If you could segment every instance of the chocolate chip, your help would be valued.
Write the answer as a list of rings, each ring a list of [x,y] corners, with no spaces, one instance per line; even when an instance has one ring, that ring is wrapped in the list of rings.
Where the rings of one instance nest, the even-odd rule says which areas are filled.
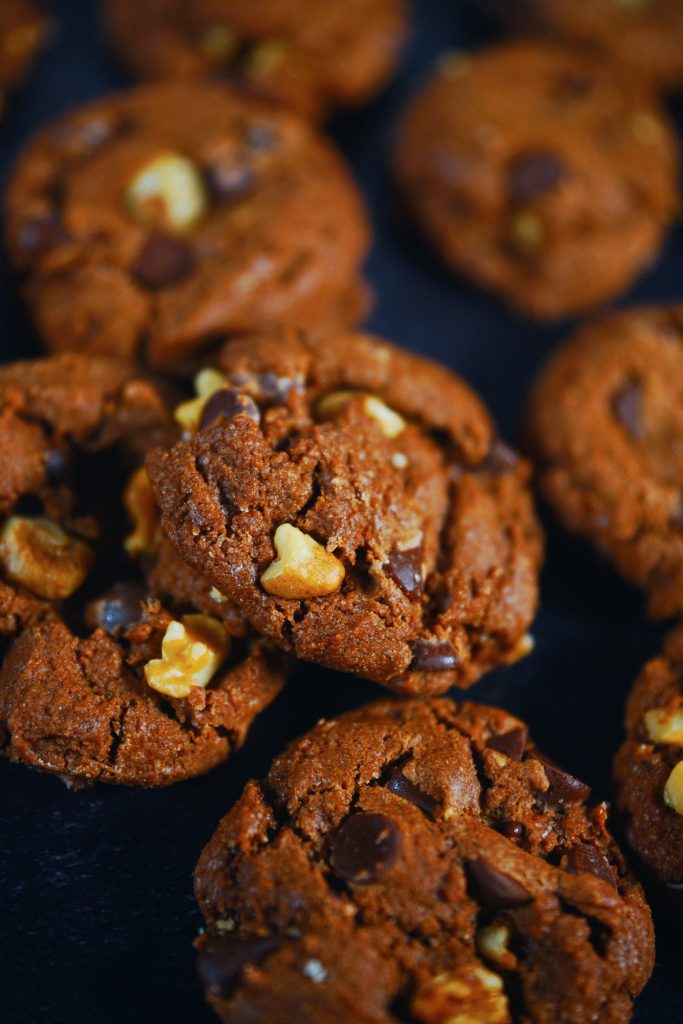
[[[30,218],[22,223],[19,230],[18,243],[23,251],[34,256],[48,252],[70,241],[70,236],[63,226],[60,216],[56,211],[51,211],[42,216]]]
[[[412,645],[413,659],[410,668],[416,671],[439,671],[451,669],[457,666],[460,660],[450,641],[417,641]]]
[[[257,405],[249,396],[233,389],[223,388],[214,393],[204,405],[199,425],[200,430],[206,429],[221,417],[230,420],[240,415],[249,416],[255,423],[260,423],[260,413]]]
[[[452,606],[454,598],[452,590],[443,583],[439,583],[433,594],[432,601],[432,606],[436,614],[440,615],[444,613]]]
[[[468,863],[468,872],[476,885],[482,900],[491,910],[513,909],[528,904],[532,898],[525,888],[515,880],[502,872],[483,857],[480,857]]]
[[[670,518],[670,522],[673,527],[680,530],[683,529],[683,493],[681,493],[678,498],[676,507]]]
[[[519,821],[510,821],[503,824],[500,830],[507,838],[514,839],[520,839],[524,834],[524,827]]]
[[[141,586],[133,583],[118,583],[113,586],[100,598],[89,605],[86,614],[86,622],[93,628],[101,628],[110,635],[117,636],[141,620],[144,614],[142,606],[147,596],[145,589]]]
[[[388,560],[383,566],[383,570],[387,576],[393,580],[408,597],[412,597],[421,593],[423,589],[422,569],[423,547],[420,543],[418,546],[403,551],[393,550],[389,555]]]
[[[515,451],[501,440],[497,439],[493,444],[488,456],[484,463],[479,468],[480,471],[487,472],[495,476],[503,475],[514,469],[519,464],[519,456]]]
[[[590,787],[559,767],[555,762],[543,754],[535,752],[533,756],[543,764],[550,788],[543,795],[545,801],[557,805],[568,803],[579,803],[588,799],[591,792]]]
[[[250,190],[254,184],[255,176],[253,169],[247,164],[234,161],[223,160],[210,165],[205,174],[205,180],[210,191],[217,200],[224,202],[236,202],[242,199]]]
[[[230,995],[241,972],[246,966],[259,963],[280,946],[281,940],[274,937],[255,937],[243,938],[227,935],[219,935],[206,938],[201,944],[198,957],[198,972],[206,989],[216,996],[225,998]]]
[[[401,833],[393,820],[381,814],[359,812],[351,815],[345,820],[337,831],[331,843],[330,856],[331,865],[336,874],[343,879],[357,883],[366,883],[375,881],[397,861],[401,847]]]
[[[576,874],[586,873],[591,874],[616,887],[614,873],[605,855],[595,845],[582,843],[570,849],[567,855],[567,871]]]
[[[153,236],[145,243],[132,268],[132,273],[137,282],[150,291],[160,290],[178,283],[190,274],[194,266],[194,258],[190,246],[181,240],[165,235],[158,234]]]
[[[235,372],[230,374],[230,380],[239,388],[244,389],[264,401],[269,401],[277,403],[285,403],[292,391],[303,391],[304,381],[297,375],[291,378],[279,376],[271,372],[260,374],[245,372]]]
[[[556,98],[562,101],[571,100],[577,100],[586,97],[593,89],[595,82],[594,78],[588,75],[572,74],[563,74],[557,82]]]
[[[487,742],[487,748],[494,750],[499,751],[511,758],[518,761],[522,759],[526,746],[528,738],[528,730],[525,726],[521,726],[492,737]]]
[[[432,817],[440,802],[427,793],[405,776],[401,769],[397,767],[391,773],[387,782],[387,788],[396,795],[410,802]]]
[[[547,151],[536,151],[523,154],[513,161],[508,170],[508,191],[513,202],[522,204],[536,200],[554,189],[566,175],[566,168],[562,160],[554,153]]]
[[[633,378],[628,380],[612,398],[612,409],[617,419],[633,439],[639,439],[641,434],[642,386],[639,380]]]
[[[48,452],[45,458],[45,472],[48,484],[52,486],[57,486],[63,483],[69,476],[73,470],[73,458],[71,452],[67,449],[55,449],[52,451]]]
[[[251,123],[247,128],[246,139],[249,148],[258,153],[268,153],[273,151],[277,147],[278,139],[276,131],[272,126],[262,122]]]

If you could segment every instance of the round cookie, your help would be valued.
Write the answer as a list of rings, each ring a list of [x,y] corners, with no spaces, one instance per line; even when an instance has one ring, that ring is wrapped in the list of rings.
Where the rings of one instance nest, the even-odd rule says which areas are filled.
[[[659,895],[665,894],[665,900],[678,916],[679,922],[683,919],[681,895],[683,876],[683,628],[679,626],[668,638],[662,655],[647,663],[635,683],[627,702],[626,715],[627,738],[617,754],[614,765],[617,805],[624,817],[625,833],[630,845],[662,885]]]
[[[539,487],[566,527],[593,540],[608,554],[624,577],[645,591],[651,616],[662,617],[683,612],[683,307],[634,309],[616,313],[586,328],[554,354],[535,387],[529,403],[528,420],[529,441],[537,457]]]
[[[513,5],[504,0],[488,0],[488,5],[514,27],[537,30],[593,47],[617,60],[648,85],[669,91],[680,89],[683,85],[683,56],[680,43],[683,36],[683,11],[678,0],[570,0],[517,0]]]
[[[588,1021],[623,1022],[630,1020],[633,1000],[647,980],[653,965],[653,933],[648,906],[605,827],[606,805],[586,806],[590,790],[537,751],[523,722],[498,709],[443,700],[383,701],[319,724],[275,761],[265,782],[251,782],[205,848],[195,872],[195,890],[208,927],[197,941],[199,970],[210,1002],[222,1020],[234,1024],[322,1024],[344,1020],[383,1024],[408,1020],[428,1024],[462,1021],[584,1024]]]
[[[455,684],[466,687],[489,668],[528,653],[531,639],[524,634],[536,610],[541,539],[527,486],[528,466],[498,439],[490,415],[466,384],[443,367],[360,333],[311,338],[292,330],[231,341],[221,352],[216,371],[198,377],[199,397],[181,408],[187,434],[175,447],[152,450],[146,462],[167,535],[185,560],[244,611],[254,628],[302,659],[359,675],[407,692],[440,692]]]
[[[519,311],[541,318],[558,318],[588,309],[619,294],[656,255],[663,234],[677,208],[677,145],[665,113],[629,79],[590,55],[540,42],[519,42],[493,48],[479,54],[447,60],[408,110],[399,133],[395,156],[396,174],[408,206],[448,263],[480,285],[497,293]]]
[[[19,160],[7,196],[7,227],[11,258],[24,277],[26,297],[46,346],[142,359],[157,368],[176,369],[221,336],[286,321],[311,327],[356,324],[366,309],[367,294],[358,272],[370,237],[361,198],[335,150],[302,120],[214,84],[197,82],[154,85],[102,100],[69,115],[38,134]]]
[[[316,0],[190,0],[109,0],[107,11],[110,31],[120,56],[136,76],[144,78],[176,78],[223,77],[256,94],[296,109],[305,115],[320,118],[333,108],[361,103],[379,90],[394,70],[407,29],[407,12],[404,0],[347,0],[343,3],[322,3]]]
[[[2,0],[0,7],[0,115],[4,110],[6,94],[23,81],[38,52],[46,40],[49,29],[49,22],[44,13],[30,0]]]
[[[284,681],[284,661],[262,641],[248,634],[243,616],[182,565],[159,532],[156,509],[140,461],[143,445],[173,434],[165,405],[155,387],[124,365],[107,359],[66,354],[0,368],[0,631],[5,659],[0,674],[0,751],[10,759],[61,775],[72,786],[101,780],[146,786],[161,786],[207,771],[224,760],[243,741],[251,721],[278,693]]]

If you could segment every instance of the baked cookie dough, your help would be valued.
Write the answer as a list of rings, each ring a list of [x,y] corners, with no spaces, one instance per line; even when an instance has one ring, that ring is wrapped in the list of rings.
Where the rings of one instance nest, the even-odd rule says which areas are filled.
[[[152,85],[90,104],[40,132],[19,160],[7,195],[7,228],[11,258],[23,277],[26,297],[44,343],[52,350],[75,350],[141,360],[162,370],[175,369],[219,337],[284,322],[316,328],[356,324],[366,310],[367,294],[358,272],[370,237],[362,201],[344,165],[332,146],[295,115],[280,111],[216,85],[198,82]]]
[[[199,970],[211,1004],[225,1024],[325,1024],[338,1021],[509,1024],[514,1020],[543,1024],[629,1021],[633,1000],[649,977],[653,963],[653,936],[649,909],[606,828],[606,805],[587,806],[590,789],[537,751],[523,722],[498,709],[443,700],[383,701],[318,725],[275,761],[265,782],[251,782],[204,850],[195,873],[196,893],[208,927],[197,941]]]
[[[680,46],[683,35],[683,11],[679,0],[563,0],[494,0],[488,0],[489,6],[510,25],[525,30],[538,30],[591,47],[617,60],[649,86],[674,92],[683,86],[683,53]]]
[[[610,557],[624,577],[645,591],[651,616],[663,617],[683,612],[683,307],[654,307],[618,312],[589,326],[551,357],[531,396],[528,417],[529,442],[537,458],[539,487],[566,527],[593,540]]]
[[[497,293],[520,312],[551,320],[592,308],[623,291],[656,256],[663,234],[676,212],[678,163],[675,136],[663,111],[627,77],[590,55],[542,42],[520,42],[498,46],[475,55],[448,58],[408,110],[399,132],[395,156],[396,175],[409,208],[449,264],[479,285]]]
[[[527,484],[529,466],[499,440],[486,408],[462,380],[441,366],[366,335],[343,334],[313,338],[291,330],[230,341],[221,352],[217,368],[197,377],[199,397],[182,408],[186,435],[176,446],[152,450],[146,462],[168,536],[183,558],[242,610],[255,629],[300,658],[381,682],[404,692],[440,692],[455,684],[466,687],[492,666],[520,657],[531,645],[526,632],[536,609],[541,540]]]
[[[407,13],[405,0],[346,0],[342,3],[322,3],[316,0],[166,0],[108,0],[108,22],[113,41],[124,63],[140,78],[195,78],[221,77],[263,97],[293,107],[305,115],[319,118],[335,107],[359,104],[379,90],[394,70],[407,29]]]
[[[28,0],[3,0],[0,4],[0,116],[3,112],[7,95],[24,80],[38,52],[45,42],[49,31],[49,21],[39,6]]]
[[[140,464],[142,437],[148,443],[170,433],[168,413],[157,389],[125,365],[101,358],[67,354],[0,368],[0,623],[4,660],[0,676],[0,752],[10,759],[62,776],[72,786],[100,780],[146,786],[165,785],[207,771],[224,760],[242,741],[253,718],[277,695],[284,681],[284,661],[262,641],[249,635],[243,617],[177,559],[160,533],[150,488]]]

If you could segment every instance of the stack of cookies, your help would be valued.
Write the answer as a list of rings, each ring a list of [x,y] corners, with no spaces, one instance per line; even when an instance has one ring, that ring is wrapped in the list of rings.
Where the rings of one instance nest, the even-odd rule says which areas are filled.
[[[152,80],[69,113],[39,132],[17,161],[5,198],[8,251],[46,356],[0,367],[0,749],[5,756],[79,786],[102,782],[157,788],[208,772],[229,758],[302,661],[371,681],[395,693],[317,725],[278,756],[264,780],[250,782],[201,855],[194,880],[206,927],[195,943],[207,1000],[226,1024],[625,1022],[654,965],[653,928],[644,893],[607,827],[608,807],[536,746],[524,722],[501,709],[442,696],[530,654],[544,544],[532,497],[532,464],[503,441],[484,402],[452,370],[361,330],[372,297],[362,269],[372,236],[363,199],[342,158],[318,126],[333,109],[369,100],[394,70],[408,21],[402,0],[357,0],[327,6],[310,0],[109,0],[105,15],[113,44],[134,76]],[[518,13],[539,34],[443,62],[398,125],[393,168],[405,205],[451,267],[530,317],[555,319],[593,309],[623,291],[655,256],[678,205],[676,138],[657,93],[683,81],[679,51],[661,67],[589,6],[527,2]],[[672,306],[618,313],[587,327],[553,357],[529,402],[525,436],[541,491],[570,530],[592,537],[663,618],[683,612],[683,310]],[[616,792],[628,839],[653,879],[675,888],[683,882],[683,626],[646,668],[629,699],[626,741],[615,762]],[[0,88],[21,76],[47,30],[43,17],[22,1],[0,12],[0,45],[17,57],[0,72]],[[665,0],[648,21],[647,47],[681,14]]]

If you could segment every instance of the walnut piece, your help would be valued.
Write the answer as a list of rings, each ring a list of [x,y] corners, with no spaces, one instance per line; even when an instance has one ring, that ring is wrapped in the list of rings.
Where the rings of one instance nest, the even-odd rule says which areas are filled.
[[[146,469],[140,466],[131,476],[125,488],[123,498],[125,507],[135,527],[124,541],[124,547],[131,556],[143,554],[154,554],[158,551],[159,543],[160,516]]]
[[[503,921],[494,921],[479,930],[476,935],[476,942],[479,953],[483,956],[506,969],[512,969],[515,965],[516,959],[509,949],[511,934],[509,927]]]
[[[274,543],[278,556],[268,567],[260,578],[262,586],[269,594],[283,598],[302,599],[329,595],[339,589],[345,575],[343,563],[311,537],[290,524],[281,524],[274,534]]]
[[[181,233],[189,230],[196,225],[206,212],[208,204],[207,194],[200,171],[192,161],[179,153],[165,152],[154,158],[143,167],[129,184],[124,195],[124,205],[130,216],[142,225],[159,230]]]
[[[356,397],[362,397],[362,407],[365,414],[376,421],[384,435],[391,440],[397,437],[406,429],[406,421],[397,413],[376,396],[368,393],[344,390],[329,393],[317,403],[317,413],[324,418],[330,418],[337,414],[343,407]]]
[[[456,973],[440,975],[418,991],[411,1004],[411,1013],[423,1024],[511,1024],[511,1016],[501,977],[478,964],[465,964]]]
[[[228,655],[230,648],[230,638],[223,624],[218,620],[202,614],[190,614],[182,617],[181,621],[173,620],[168,624],[161,646],[161,658],[152,660],[145,665],[144,672],[148,685],[156,691],[173,698],[183,698],[188,696],[195,687],[205,688]]]
[[[646,712],[644,719],[646,730],[649,737],[654,743],[666,743],[683,745],[683,708],[672,710],[661,708],[653,708]]]
[[[680,761],[673,769],[670,773],[664,788],[663,795],[664,803],[679,815],[683,815],[683,761]]]
[[[9,580],[23,585],[42,598],[57,600],[69,597],[83,584],[94,561],[94,555],[90,547],[81,541],[71,537],[57,524],[48,518],[13,516],[5,524],[0,535],[0,561]]]

